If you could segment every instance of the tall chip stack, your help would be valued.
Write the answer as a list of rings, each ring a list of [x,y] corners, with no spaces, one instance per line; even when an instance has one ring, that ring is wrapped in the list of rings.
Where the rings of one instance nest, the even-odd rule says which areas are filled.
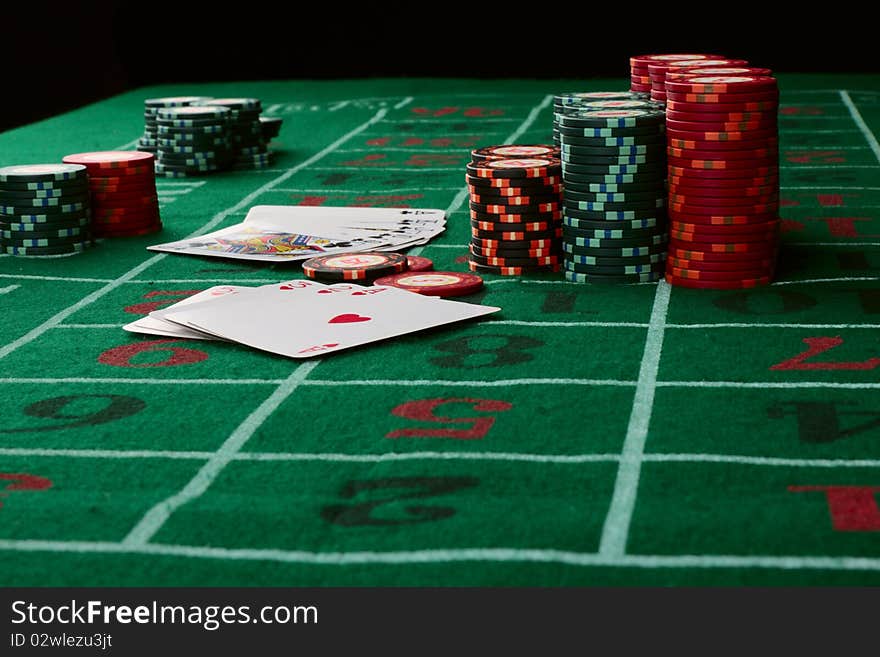
[[[82,252],[92,244],[87,171],[85,166],[70,164],[37,164],[0,167],[0,253],[17,256],[50,256],[55,257]]]
[[[563,272],[567,281],[582,283],[631,283],[657,281],[663,276],[667,240],[665,132],[665,117],[661,106],[649,100],[607,100],[590,102],[564,112],[557,117],[563,173]]]
[[[144,118],[145,128],[144,133],[138,141],[137,150],[157,154],[159,135],[158,126],[158,111],[162,108],[181,107],[191,105],[201,101],[210,100],[210,97],[196,96],[179,96],[175,97],[152,98],[144,100]]]
[[[773,76],[755,74],[721,75],[713,67],[710,74],[684,75],[666,80],[668,154],[669,158],[670,248],[665,281],[684,287],[718,289],[741,289],[769,283],[774,275],[779,240],[778,113],[778,86]]]
[[[152,234],[162,228],[154,171],[154,157],[151,153],[136,151],[101,151],[72,154],[64,157],[62,162],[85,167],[88,171],[88,192],[91,204],[92,226],[95,237],[131,237]]]
[[[471,235],[469,265],[470,271],[515,276],[536,272],[559,271],[561,226],[561,165],[556,147],[551,145],[501,145],[472,150],[472,161],[467,166],[466,180],[470,196]]]

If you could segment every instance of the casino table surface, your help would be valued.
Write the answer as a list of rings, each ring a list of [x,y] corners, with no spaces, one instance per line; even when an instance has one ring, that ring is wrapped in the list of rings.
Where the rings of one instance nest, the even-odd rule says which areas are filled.
[[[472,147],[501,143],[546,143],[551,138],[552,94],[575,90],[625,90],[627,81],[411,79],[218,83],[143,88],[0,135],[0,165],[59,161],[70,152],[132,148],[143,129],[143,99],[171,95],[252,96],[262,99],[265,114],[284,118],[273,168],[158,182],[164,230],[155,236],[103,240],[84,254],[51,260],[0,256],[0,581],[4,585],[352,585],[356,586],[829,585],[880,584],[880,218],[880,77],[851,75],[780,75],[783,245],[776,282],[746,291],[693,290],[661,284],[598,286],[565,283],[559,275],[487,276],[483,292],[463,299],[504,309],[484,320],[408,336],[302,363],[230,344],[182,341],[126,333],[121,325],[214,284],[260,285],[303,276],[300,267],[153,253],[144,247],[237,223],[256,204],[439,208],[449,215],[446,232],[415,252],[432,259],[437,269],[466,271],[468,225],[463,171]]]

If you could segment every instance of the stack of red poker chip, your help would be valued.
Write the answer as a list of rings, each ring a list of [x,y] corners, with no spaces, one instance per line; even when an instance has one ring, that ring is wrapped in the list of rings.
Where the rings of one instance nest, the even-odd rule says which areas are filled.
[[[723,59],[723,56],[704,54],[683,54],[658,54],[634,56],[630,58],[631,80],[631,91],[647,94],[652,94],[652,99],[662,101],[666,99],[661,92],[655,97],[652,93],[654,87],[651,76],[650,65],[654,65],[679,61],[709,60]],[[662,88],[657,90],[662,92]]]
[[[518,275],[531,272],[560,271],[562,209],[562,170],[558,147],[551,145],[502,145],[477,149],[472,152],[472,161],[467,167],[466,180],[470,194],[471,237],[469,265],[470,271],[508,275]]]
[[[670,248],[666,271],[666,282],[687,287],[718,289],[741,289],[769,283],[775,271],[779,226],[778,129],[777,125],[778,91],[776,80],[768,76],[724,76],[708,75],[666,81],[669,183]]]
[[[63,158],[64,163],[84,165],[88,169],[93,231],[95,237],[124,237],[150,234],[162,229],[154,173],[154,155],[148,152],[136,151],[105,151],[73,154]]]

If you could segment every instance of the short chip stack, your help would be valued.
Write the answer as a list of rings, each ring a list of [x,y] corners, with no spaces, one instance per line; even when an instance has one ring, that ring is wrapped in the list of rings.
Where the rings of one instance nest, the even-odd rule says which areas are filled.
[[[88,187],[90,198],[94,237],[128,237],[151,234],[162,228],[153,168],[155,159],[151,153],[139,151],[102,151],[73,154],[64,157],[62,162],[82,166],[88,170]]]
[[[502,145],[477,149],[472,152],[472,161],[467,166],[466,180],[470,196],[471,235],[469,265],[470,271],[505,275],[518,275],[535,272],[559,271],[562,204],[562,167],[557,148],[551,145]]]
[[[770,76],[750,75],[727,76],[708,75],[666,81],[671,234],[666,279],[671,284],[688,287],[718,289],[741,289],[769,283],[774,273],[778,248],[779,210],[778,145],[778,90],[776,80]]]
[[[681,54],[658,54],[634,56],[630,58],[631,81],[631,91],[650,94],[652,99],[661,102],[665,102],[665,69],[659,66],[666,63],[697,60],[725,59],[717,55],[679,53]],[[655,69],[652,73],[650,65],[655,65]]]
[[[564,113],[558,120],[562,152],[564,213],[563,218],[563,271],[567,281],[583,283],[630,283],[655,281],[662,278],[668,238],[666,205],[665,114],[651,101],[624,101],[639,107],[622,109],[583,109]]]
[[[197,96],[178,96],[174,97],[151,98],[144,101],[144,118],[145,128],[143,136],[138,141],[137,150],[149,152],[156,154],[159,145],[158,114],[159,109],[165,108],[189,106],[200,101],[209,100],[209,97]]]
[[[87,170],[85,166],[68,164],[35,164],[0,168],[0,247],[3,253],[18,256],[56,256],[77,253],[85,250],[92,244]]]

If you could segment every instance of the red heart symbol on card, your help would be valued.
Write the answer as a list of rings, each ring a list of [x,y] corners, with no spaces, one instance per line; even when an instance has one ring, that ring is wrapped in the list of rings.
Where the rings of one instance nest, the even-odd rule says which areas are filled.
[[[333,291],[324,289],[325,290],[320,290],[316,293],[320,294],[322,294],[333,293],[331,292]]]
[[[349,313],[345,314],[338,315],[330,319],[327,323],[352,323],[369,321],[373,318],[354,314]]]

